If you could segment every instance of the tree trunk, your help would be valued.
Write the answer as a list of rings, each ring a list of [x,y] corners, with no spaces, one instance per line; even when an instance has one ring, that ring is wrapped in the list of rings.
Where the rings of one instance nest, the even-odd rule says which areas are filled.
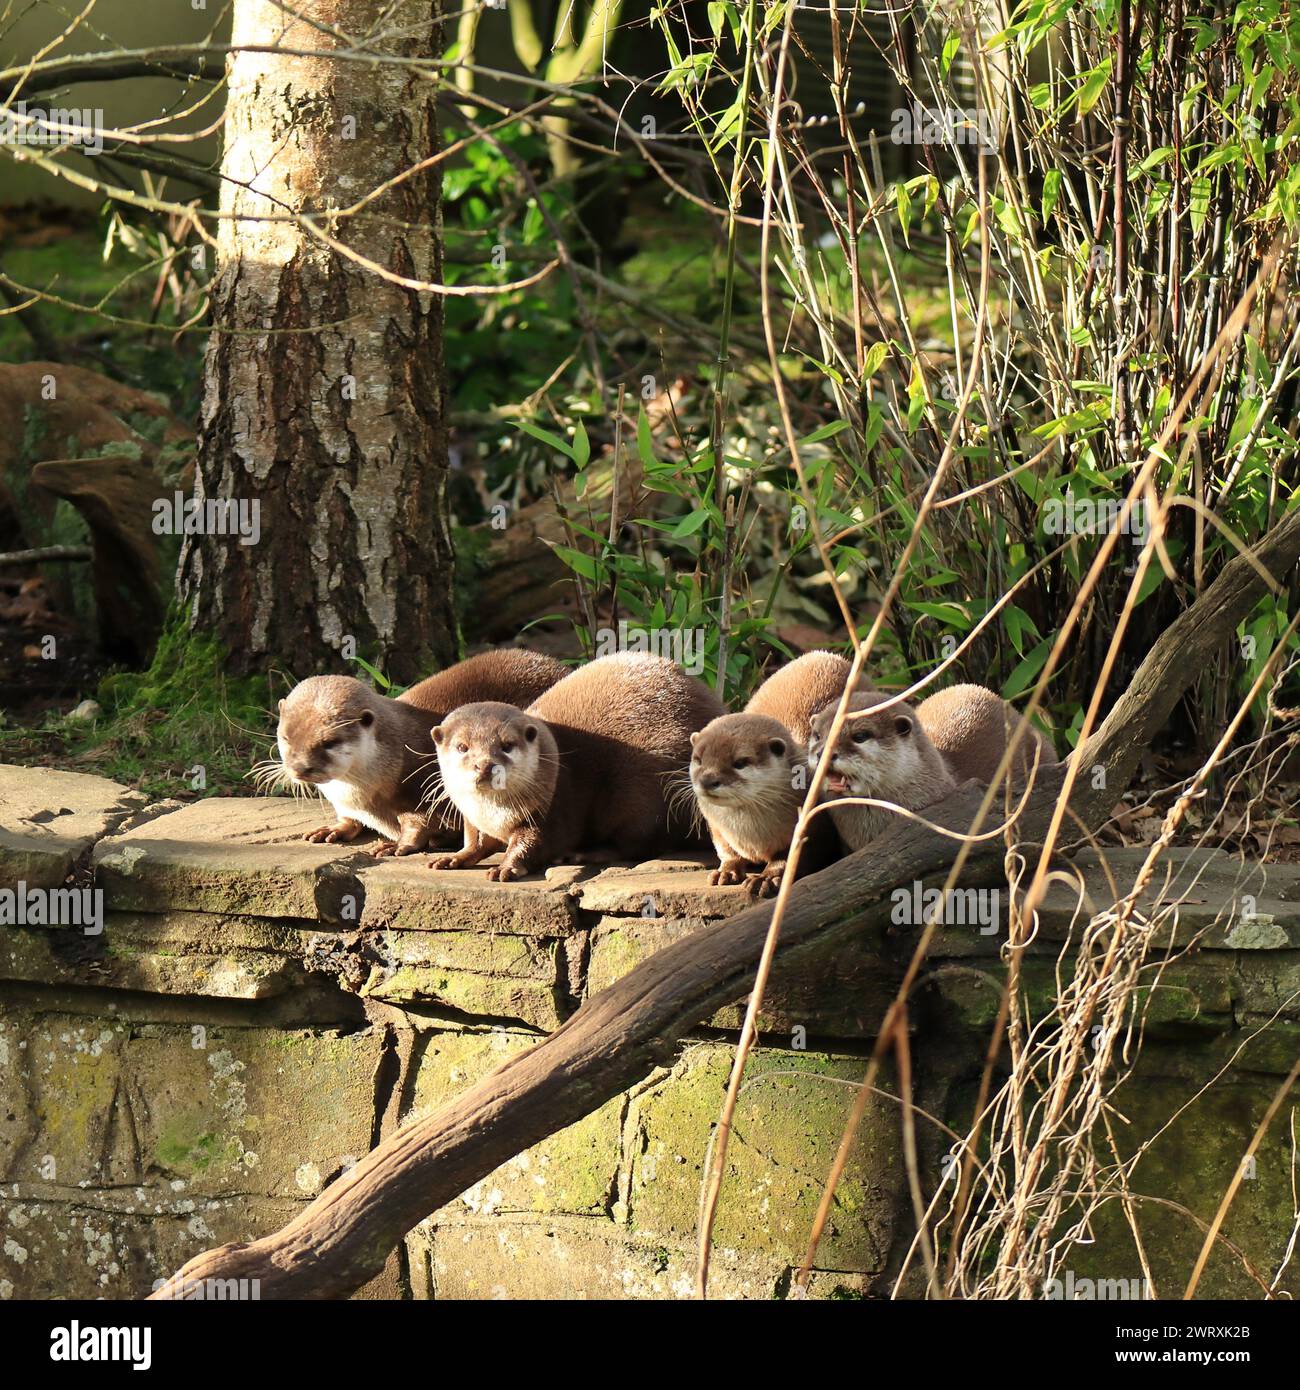
[[[257,501],[261,537],[247,546],[234,535],[187,535],[177,580],[191,629],[214,636],[228,651],[232,669],[254,672],[279,659],[297,676],[337,668],[353,649],[398,681],[411,682],[456,656],[446,489],[447,449],[443,393],[441,297],[395,284],[327,246],[294,215],[312,216],[320,230],[388,271],[418,281],[441,282],[440,174],[437,166],[400,182],[352,217],[330,217],[435,153],[438,141],[434,85],[397,65],[334,56],[346,46],[334,33],[366,36],[377,12],[366,0],[296,0],[297,19],[268,0],[235,0],[233,42],[313,53],[237,52],[230,58],[218,250],[198,459],[197,498]],[[382,38],[367,42],[367,51],[425,58],[436,51],[440,19],[436,3],[401,0],[385,9]]]

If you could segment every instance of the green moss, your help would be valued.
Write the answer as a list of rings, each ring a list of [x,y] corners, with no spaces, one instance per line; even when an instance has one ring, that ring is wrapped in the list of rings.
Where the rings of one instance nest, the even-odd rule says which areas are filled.
[[[193,1133],[187,1130],[188,1117],[183,1117],[172,1125],[159,1139],[157,1147],[158,1162],[165,1170],[188,1175],[204,1171],[214,1163],[223,1163],[235,1160],[239,1152],[238,1145],[211,1132]]]

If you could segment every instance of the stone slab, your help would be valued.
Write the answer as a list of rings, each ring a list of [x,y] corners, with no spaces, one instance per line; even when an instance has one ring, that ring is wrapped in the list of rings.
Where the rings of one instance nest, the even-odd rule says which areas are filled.
[[[45,768],[0,765],[0,886],[12,886],[22,880],[30,889],[60,886],[96,842],[132,812],[144,806],[146,797],[106,778]]]
[[[183,996],[254,1000],[277,997],[306,979],[301,963],[307,933],[272,920],[180,912],[163,914],[107,913],[103,932],[93,937],[48,930],[0,928],[0,979],[59,985],[79,985]]]
[[[503,884],[488,881],[484,869],[429,870],[425,854],[364,864],[356,874],[365,898],[360,921],[363,928],[396,928],[407,931],[475,931],[525,936],[560,937],[578,929],[577,914],[565,878],[518,880]]]
[[[615,1201],[621,1154],[621,1119],[626,1101],[619,1096],[485,1176],[438,1214],[438,1220],[516,1213],[604,1215]],[[403,1122],[426,1116],[511,1058],[534,1046],[536,1041],[502,1030],[434,1033],[422,1039],[409,1101],[401,1116]]]
[[[609,1221],[552,1219],[544,1221],[496,1221],[418,1227],[407,1240],[413,1265],[424,1264],[430,1284],[424,1296],[446,1299],[547,1300],[682,1300],[694,1298],[695,1256],[693,1249],[638,1242]],[[782,1269],[744,1259],[734,1249],[716,1249],[711,1262],[710,1298],[773,1300],[785,1278]]]
[[[836,960],[797,969],[775,964],[759,1018],[759,1032],[766,1035],[780,1034],[780,1043],[788,1045],[796,1038],[872,1038],[895,994],[902,972],[882,950],[879,939],[867,934],[846,943]],[[657,951],[699,929],[699,921],[641,919],[637,917],[603,916],[592,931],[586,989],[589,996],[611,985]],[[747,998],[720,1010],[705,1025],[730,1030],[742,1027]]]
[[[548,1032],[559,1026],[566,1011],[562,989],[560,944],[557,940],[470,931],[421,932],[409,931],[365,932],[366,943],[379,958],[358,993],[393,1004],[415,1003],[443,1007],[474,1018],[515,1020]]]
[[[216,798],[199,801],[103,840],[95,848],[93,863],[108,906],[115,910],[160,912],[174,909],[314,921],[322,914],[317,898],[331,888],[331,901],[339,891],[324,870],[359,854],[354,846],[318,845],[302,840],[303,833],[322,823],[322,811],[290,798]]]

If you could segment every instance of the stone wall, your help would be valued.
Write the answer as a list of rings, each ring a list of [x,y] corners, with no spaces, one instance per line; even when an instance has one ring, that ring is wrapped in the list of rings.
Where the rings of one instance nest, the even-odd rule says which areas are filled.
[[[206,1246],[272,1231],[402,1121],[430,1110],[556,1026],[583,1000],[665,944],[744,904],[739,889],[712,889],[698,860],[554,872],[544,881],[489,885],[479,872],[432,873],[420,859],[377,861],[351,847],[306,844],[298,836],[321,819],[316,806],[277,798],[155,804],[102,779],[39,769],[0,768],[0,888],[84,885],[103,891],[103,932],[68,926],[0,926],[0,1297],[136,1297]],[[725,1086],[741,1009],[734,1006],[684,1040],[677,1063],[500,1168],[415,1229],[363,1297],[688,1297],[702,1166]],[[1138,1170],[1137,1189],[1155,1200],[1141,1219],[1160,1295],[1179,1293],[1207,1220],[1299,1045],[1300,870],[1239,865],[1221,855],[1173,851],[1179,885],[1154,890],[1166,903],[1181,896],[1175,946],[1198,943],[1158,978],[1139,1072],[1116,1096],[1115,1128],[1133,1145],[1159,1134]],[[915,943],[902,928],[862,939],[812,975],[777,971],[740,1103],[716,1234],[714,1294],[768,1299],[785,1294],[879,1021]],[[912,1009],[918,1104],[954,1129],[966,1124],[999,995],[997,935],[945,927]],[[896,1100],[875,1098],[820,1252],[814,1295],[840,1297],[887,1292],[911,1235]],[[1225,1232],[1268,1282],[1281,1261],[1293,1220],[1290,1108],[1284,1107],[1233,1207]],[[1135,1278],[1141,1271],[1123,1222],[1105,1220],[1071,1266],[1077,1277]],[[1025,970],[1038,997],[1051,999],[1056,955],[1074,910],[1063,890],[1050,898]],[[1260,1294],[1238,1257],[1215,1254],[1202,1292],[1248,1297]],[[922,1123],[922,1168],[937,1183],[948,1140]],[[1100,909],[1109,901],[1098,864],[1080,859]],[[1137,864],[1136,851],[1107,856],[1119,881]]]

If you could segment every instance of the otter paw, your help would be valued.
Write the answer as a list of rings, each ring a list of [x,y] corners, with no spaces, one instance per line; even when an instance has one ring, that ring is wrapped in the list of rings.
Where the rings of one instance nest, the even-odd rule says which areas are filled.
[[[391,841],[382,840],[369,848],[368,853],[375,858],[380,858],[390,856],[397,852],[397,847],[395,843]]]
[[[748,894],[754,898],[768,898],[777,896],[783,874],[784,865],[748,875],[745,884]]]
[[[460,864],[456,855],[441,855],[427,861],[426,867],[436,870],[447,870],[459,868]]]
[[[517,866],[505,863],[491,867],[486,871],[486,876],[489,881],[506,882],[523,877],[525,871]]]
[[[334,828],[330,826],[322,826],[304,833],[302,837],[304,841],[317,843],[331,841],[335,841],[336,835]]]
[[[711,871],[709,878],[710,884],[714,886],[728,886],[740,884],[745,878],[749,867],[747,861],[736,859],[732,859],[723,862],[717,870]]]

